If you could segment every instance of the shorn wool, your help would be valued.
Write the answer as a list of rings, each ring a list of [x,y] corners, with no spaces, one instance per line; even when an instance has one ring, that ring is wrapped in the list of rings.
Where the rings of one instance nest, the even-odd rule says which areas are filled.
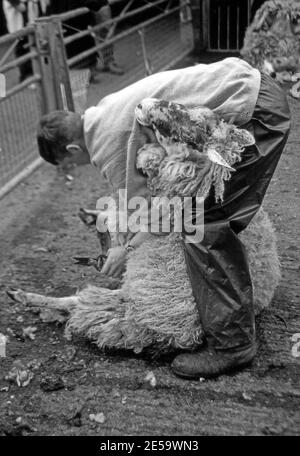
[[[68,333],[87,337],[100,348],[129,349],[137,353],[149,347],[159,353],[180,349],[195,350],[202,342],[203,332],[185,263],[182,237],[177,232],[164,236],[153,236],[139,247],[129,253],[126,270],[121,288],[116,290],[90,286],[73,296],[62,298],[53,298],[11,289],[9,295],[15,300],[41,309],[50,308],[68,315],[66,329]],[[243,149],[254,142],[253,137],[246,131],[224,122],[206,108],[189,111],[184,106],[159,100],[146,100],[140,103],[136,111],[137,120],[155,131],[158,143],[145,145],[138,153],[137,165],[148,177],[148,185],[153,195],[180,196],[178,197],[201,195],[205,197],[214,186],[215,200],[222,200],[226,182],[234,171],[233,165],[241,160]],[[254,290],[254,302],[256,314],[269,305],[280,277],[280,271],[274,230],[266,213],[261,209],[244,232],[240,236],[247,250]],[[204,280],[199,273],[199,283]]]
[[[153,196],[182,197],[196,196],[206,198],[213,185],[216,202],[222,202],[225,182],[230,179],[231,173],[235,171],[232,165],[241,161],[241,154],[245,147],[255,144],[254,138],[247,130],[238,128],[232,124],[225,122],[209,109],[205,107],[198,107],[194,109],[188,109],[177,103],[148,98],[143,100],[137,107],[135,113],[138,122],[153,129],[160,147],[156,144],[147,144],[139,150],[137,160],[137,168],[142,170],[148,177],[148,185]]]
[[[252,23],[248,28],[245,35],[244,45],[241,51],[242,57],[253,66],[261,70],[267,69],[270,63],[280,80],[292,80],[292,75],[300,71],[300,0],[270,0],[265,2],[257,12]]]

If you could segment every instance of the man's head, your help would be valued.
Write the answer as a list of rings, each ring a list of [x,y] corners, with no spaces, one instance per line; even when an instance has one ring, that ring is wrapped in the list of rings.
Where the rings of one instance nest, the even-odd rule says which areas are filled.
[[[37,140],[40,154],[43,159],[52,164],[57,165],[61,164],[66,165],[71,164],[82,165],[90,163],[90,158],[85,143],[84,139],[83,124],[81,116],[77,113],[65,111],[55,111],[42,117],[39,123],[37,133]]]

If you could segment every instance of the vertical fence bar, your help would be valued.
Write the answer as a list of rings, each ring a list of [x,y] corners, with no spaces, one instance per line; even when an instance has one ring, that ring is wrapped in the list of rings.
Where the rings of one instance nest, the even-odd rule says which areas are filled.
[[[247,19],[247,26],[251,25],[250,24],[251,15],[251,11],[252,1],[250,0],[248,0],[248,4]]]
[[[221,27],[221,16],[220,11],[221,13],[221,8],[218,4],[218,10],[217,8],[218,13],[217,15],[218,29],[217,29],[218,31],[217,44],[218,42],[217,47],[219,51],[221,48],[220,43]]]
[[[140,37],[142,50],[144,63],[145,69],[145,75],[148,76],[152,74],[152,70],[151,65],[148,58],[146,46],[145,41],[145,35],[144,28],[142,28],[138,30],[138,33]]]
[[[211,47],[210,38],[210,0],[202,0],[202,32],[201,34],[202,50],[206,50],[206,49]]]
[[[238,4],[237,7],[237,35],[236,46],[236,50],[239,50],[239,44],[240,36],[239,38],[240,28],[240,8]]]
[[[227,8],[227,32],[226,30],[227,36],[227,50],[231,49],[230,48],[230,5],[228,5]]]
[[[202,48],[202,25],[201,21],[202,11],[201,12],[202,5],[202,1],[200,0],[191,0],[191,12],[192,18],[193,38],[194,41],[193,44],[194,49],[199,53]]]

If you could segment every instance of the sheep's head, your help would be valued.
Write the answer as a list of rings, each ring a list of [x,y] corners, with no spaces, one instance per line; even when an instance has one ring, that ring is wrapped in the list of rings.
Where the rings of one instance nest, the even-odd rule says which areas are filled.
[[[139,123],[144,126],[151,126],[155,116],[155,113],[158,103],[160,100],[153,98],[145,98],[136,106],[135,111],[135,117],[138,122]]]

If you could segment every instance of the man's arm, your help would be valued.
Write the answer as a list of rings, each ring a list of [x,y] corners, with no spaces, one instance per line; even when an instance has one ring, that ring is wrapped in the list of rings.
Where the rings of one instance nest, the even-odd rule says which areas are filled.
[[[139,232],[124,246],[118,246],[113,248],[109,250],[107,259],[104,266],[101,271],[103,273],[110,276],[115,277],[120,277],[124,270],[127,257],[128,253],[131,249],[135,249],[141,245],[146,241],[152,237],[152,233],[147,233]]]

